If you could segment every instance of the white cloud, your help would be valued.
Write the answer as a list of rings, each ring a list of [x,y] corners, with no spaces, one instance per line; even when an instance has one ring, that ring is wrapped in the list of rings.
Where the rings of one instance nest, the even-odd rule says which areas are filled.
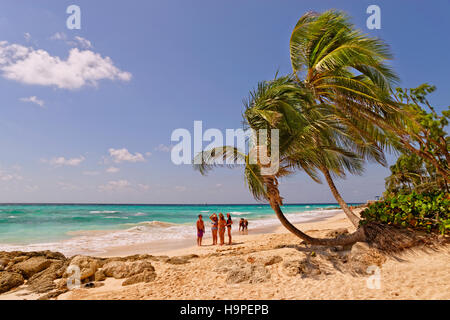
[[[68,45],[73,47],[78,46],[84,49],[89,49],[93,47],[91,41],[79,36],[75,36],[73,39],[75,40],[69,40],[67,35],[63,32],[57,32],[49,38],[52,40],[58,40],[63,41]]]
[[[33,103],[39,105],[40,107],[44,107],[45,103],[43,100],[39,99],[35,96],[31,96],[27,98],[20,98],[19,100],[23,102],[29,103]]]
[[[145,191],[149,190],[150,188],[150,186],[145,184],[139,184],[137,185],[140,190]]]
[[[55,166],[77,166],[86,159],[82,156],[81,156],[77,158],[71,158],[67,159],[64,157],[56,157],[49,160],[48,161],[44,159],[43,162],[47,162],[52,165]]]
[[[89,49],[93,47],[91,42],[88,40],[84,38],[79,36],[75,36],[74,38],[82,48],[87,49]]]
[[[155,147],[155,150],[158,151],[167,152],[171,152],[169,151],[173,148],[171,146],[167,146],[163,144],[158,145],[160,146]]]
[[[110,156],[112,157],[114,162],[118,163],[125,162],[141,162],[145,161],[144,156],[140,153],[131,154],[126,148],[118,149],[110,148],[109,151]]]
[[[83,175],[90,176],[95,176],[100,174],[100,172],[96,171],[85,171],[84,170]]]
[[[67,39],[67,35],[63,32],[57,32],[49,38],[52,40],[65,40]]]
[[[58,184],[61,188],[63,190],[78,190],[81,189],[77,186],[73,184],[64,182],[58,182]]]
[[[63,89],[77,89],[87,86],[97,86],[99,81],[105,79],[127,81],[131,80],[131,73],[123,71],[117,68],[109,57],[102,57],[101,55],[90,50],[81,50],[77,48],[73,48],[69,51],[69,55],[65,61],[57,56],[50,55],[47,51],[24,46],[17,44],[10,44],[6,41],[0,41],[0,70],[4,78],[26,84],[57,87]]]
[[[33,192],[38,190],[39,188],[38,186],[34,185],[26,185],[24,189],[26,193],[27,192]]]
[[[188,189],[184,186],[175,186],[175,190],[181,192],[183,192],[187,190]]]
[[[23,178],[23,177],[15,173],[9,173],[2,171],[0,171],[0,181],[6,181],[4,182],[13,181],[22,180]]]
[[[99,186],[99,190],[102,191],[117,191],[125,189],[131,187],[131,183],[129,181],[125,180],[118,180],[116,181],[110,181],[106,184],[102,185]]]
[[[116,167],[110,167],[106,169],[106,172],[109,173],[116,173],[120,171],[120,169]]]

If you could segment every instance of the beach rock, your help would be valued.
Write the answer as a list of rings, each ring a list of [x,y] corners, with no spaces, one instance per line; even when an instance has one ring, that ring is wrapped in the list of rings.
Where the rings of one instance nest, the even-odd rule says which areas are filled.
[[[128,271],[128,267],[126,262],[124,261],[113,261],[106,263],[103,267],[103,271],[106,277],[113,277],[119,279],[127,277]]]
[[[60,260],[53,260],[53,262],[49,267],[42,271],[33,275],[27,282],[28,289],[34,292],[40,293],[44,293],[52,290],[56,288],[56,284],[54,282],[57,278],[61,276],[64,271],[64,262]]]
[[[68,291],[68,289],[57,289],[42,296],[37,299],[38,300],[47,300],[55,298],[64,293]]]
[[[104,281],[106,279],[106,275],[104,274],[103,270],[99,269],[101,270],[97,270],[94,276],[94,280],[97,281]]]
[[[262,265],[248,265],[244,267],[236,267],[230,270],[227,275],[226,282],[230,284],[235,284],[244,282],[249,283],[260,283],[268,281],[270,278],[270,272]]]
[[[305,258],[304,259],[298,260],[293,260],[287,261],[283,263],[283,268],[286,274],[290,276],[293,276],[300,275],[303,277],[320,275],[321,273],[320,267],[315,263],[310,262],[309,259]]]
[[[130,277],[143,272],[146,270],[150,270],[154,271],[154,267],[152,265],[149,261],[144,260],[142,261],[129,262],[117,261],[112,261],[108,263],[103,266],[103,271],[106,277],[113,277],[117,279],[121,279]]]
[[[264,259],[263,262],[264,265],[267,266],[279,263],[283,261],[283,258],[281,256],[275,255],[277,256],[271,256]]]
[[[0,274],[0,294],[8,291],[23,284],[24,283],[24,279],[22,275],[18,273],[11,272],[5,271],[1,271]]]
[[[370,248],[366,249],[364,245],[358,243],[354,245],[349,256],[349,264],[351,271],[355,272],[359,274],[366,274],[367,270],[370,266],[374,266],[381,267],[384,262],[386,261],[386,257],[378,250],[374,248]],[[359,245],[356,247],[354,246]]]
[[[347,228],[337,228],[339,229],[332,230],[327,233],[326,233],[325,237],[328,238],[333,238],[344,235],[349,233]]]
[[[245,260],[241,258],[233,258],[229,257],[231,258],[227,258],[219,260],[215,267],[213,269],[214,272],[220,273],[224,273],[228,272],[234,268],[238,267],[239,268],[245,267],[246,263],[247,264]]]
[[[9,259],[5,258],[0,258],[0,267],[6,267],[10,261]]]
[[[58,291],[59,290],[67,289],[67,280],[69,279],[65,278],[61,278],[54,281],[54,282]]]
[[[83,282],[94,278],[95,273],[97,270],[99,266],[97,259],[95,258],[90,257],[86,256],[76,256],[71,259],[70,264],[70,265],[74,265],[79,267],[80,269],[80,280]],[[67,276],[68,276],[66,272],[65,274]]]
[[[144,273],[137,274],[125,280],[122,284],[122,286],[125,286],[143,282],[147,283],[152,281],[156,279],[156,274],[154,270],[148,269],[143,272]]]
[[[47,268],[51,265],[51,261],[48,259],[42,256],[36,256],[15,264],[14,265],[12,269],[15,272],[21,273],[25,278],[26,279],[30,278],[30,277],[39,272]]]
[[[13,258],[12,260],[14,264],[23,262],[24,261],[28,259],[30,257],[23,255],[14,257]]]
[[[189,263],[189,259],[188,259],[184,257],[172,257],[168,259],[165,262],[170,264],[177,265],[185,264]]]

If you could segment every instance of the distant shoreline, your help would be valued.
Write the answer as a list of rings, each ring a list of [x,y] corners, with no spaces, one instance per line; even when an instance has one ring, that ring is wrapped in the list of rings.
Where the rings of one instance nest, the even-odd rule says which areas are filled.
[[[0,206],[17,205],[39,205],[43,206],[50,205],[60,206],[69,205],[76,205],[87,206],[91,205],[102,206],[156,206],[266,206],[270,207],[270,204],[263,204],[253,203],[249,204],[245,203],[216,203],[184,204],[172,204],[168,203],[166,204],[162,204],[128,203],[0,203]],[[297,205],[336,205],[336,208],[339,207],[339,203],[329,203],[325,202],[323,203],[319,202],[317,203],[286,203],[282,206]],[[350,202],[346,204],[351,206],[358,205],[362,205],[367,202]]]

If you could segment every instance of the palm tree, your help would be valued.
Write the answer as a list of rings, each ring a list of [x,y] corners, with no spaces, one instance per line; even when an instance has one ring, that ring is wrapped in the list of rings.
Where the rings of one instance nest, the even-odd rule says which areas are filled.
[[[231,146],[220,147],[204,151],[196,155],[194,168],[205,175],[213,168],[219,166],[235,167],[237,162],[245,163],[245,179],[250,191],[257,200],[267,200],[284,226],[297,236],[309,243],[320,245],[345,245],[366,239],[364,228],[359,228],[354,234],[336,239],[322,239],[312,238],[298,229],[288,221],[281,210],[282,200],[278,188],[278,180],[293,173],[295,169],[301,168],[316,181],[319,181],[316,171],[321,167],[327,167],[340,174],[346,169],[353,173],[360,172],[362,168],[362,160],[355,154],[342,148],[333,142],[333,137],[328,136],[332,131],[336,137],[341,130],[336,131],[330,130],[335,125],[339,125],[334,118],[320,112],[327,109],[319,107],[311,108],[309,104],[313,102],[309,91],[294,84],[291,77],[282,77],[273,81],[260,83],[257,89],[251,93],[245,114],[245,121],[250,128],[258,130],[264,129],[279,128],[279,169],[273,174],[265,175],[260,172],[263,167],[260,163],[251,163],[249,155]],[[264,147],[257,143],[255,148]],[[267,145],[271,144],[270,136]],[[227,165],[223,162],[232,164]]]
[[[350,145],[355,149],[357,138],[353,137],[349,138],[349,131],[343,128],[342,124],[338,122],[336,116],[329,113],[329,108],[322,106],[314,106],[314,100],[308,89],[304,88],[293,79],[289,76],[276,79],[270,82],[261,82],[255,91],[251,92],[250,97],[246,103],[245,119],[250,128],[257,130],[266,129],[278,129],[283,146],[290,153],[287,157],[292,166],[305,171],[315,182],[321,183],[316,171],[321,171],[324,175],[332,193],[352,224],[357,228],[360,220],[349,208],[339,193],[333,181],[332,174],[341,178],[345,177],[345,171],[355,174],[362,174],[362,159],[355,153],[348,150]],[[290,98],[280,97],[280,91],[284,96],[290,89]],[[367,150],[367,146],[356,150],[361,153]],[[335,142],[339,140],[346,143],[343,147]],[[383,153],[379,158],[384,160]],[[375,155],[380,150],[376,149]]]
[[[400,142],[403,147],[432,163],[443,176],[445,180],[449,182],[449,173],[448,168],[437,160],[433,153],[416,146],[412,141],[417,140],[422,143],[425,138],[409,130],[405,126],[421,126],[408,112],[392,99],[392,85],[397,82],[398,78],[387,63],[392,57],[388,46],[378,38],[371,38],[357,30],[349,21],[347,15],[341,12],[331,10],[320,14],[312,12],[307,13],[300,18],[291,34],[290,45],[290,55],[293,72],[299,81],[310,89],[317,104],[324,103],[341,113],[344,121],[351,119],[361,122],[370,130],[366,132],[370,136],[374,131],[383,132],[388,139],[377,140],[379,146],[385,148],[389,141]],[[442,144],[445,151],[447,146]]]

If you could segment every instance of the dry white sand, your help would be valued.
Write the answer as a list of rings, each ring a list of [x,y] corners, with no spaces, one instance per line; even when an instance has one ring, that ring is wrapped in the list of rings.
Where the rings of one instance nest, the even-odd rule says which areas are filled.
[[[176,248],[158,253],[159,255],[178,256],[192,253],[200,256],[189,263],[181,265],[173,265],[162,262],[153,262],[158,277],[153,282],[136,284],[124,287],[120,285],[124,280],[107,279],[103,287],[88,289],[77,289],[61,295],[58,299],[450,299],[450,249],[447,245],[436,251],[426,250],[407,251],[394,258],[388,258],[380,269],[379,288],[376,288],[377,282],[370,281],[370,275],[356,275],[336,270],[332,265],[318,276],[308,277],[287,275],[283,267],[284,261],[304,259],[305,254],[294,247],[299,244],[299,240],[281,227],[268,234],[236,235],[232,246],[209,246],[210,239],[206,239],[206,246],[202,247]],[[230,261],[266,259],[275,256],[280,256],[283,261],[266,267],[270,274],[270,279],[262,283],[243,283],[231,284],[226,281],[227,274],[220,271],[220,267]],[[333,217],[325,220],[306,223],[296,226],[313,236],[322,237],[331,230],[344,227],[350,231],[355,230],[341,213]],[[106,255],[125,255],[135,253],[152,253],[144,245],[139,247],[111,249]],[[292,245],[292,247],[277,248],[280,245]]]

